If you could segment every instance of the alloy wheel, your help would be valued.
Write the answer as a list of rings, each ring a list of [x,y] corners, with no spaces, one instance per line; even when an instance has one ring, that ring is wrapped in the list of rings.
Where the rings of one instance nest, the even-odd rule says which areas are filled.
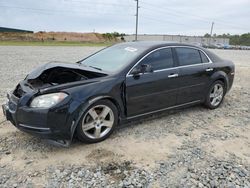
[[[218,83],[217,84],[216,83],[210,93],[210,102],[212,106],[216,106],[220,104],[223,98],[224,93],[224,89],[222,85]]]
[[[103,137],[109,133],[112,128],[114,124],[114,114],[112,110],[108,106],[104,105],[98,105],[89,109],[87,113],[85,115],[82,122],[82,129],[86,136],[90,138],[91,139],[98,139]]]

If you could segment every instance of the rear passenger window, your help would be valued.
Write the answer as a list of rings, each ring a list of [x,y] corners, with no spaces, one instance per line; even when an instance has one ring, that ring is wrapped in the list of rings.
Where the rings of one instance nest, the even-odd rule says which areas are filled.
[[[140,65],[144,64],[148,64],[152,66],[154,70],[159,70],[169,68],[174,66],[173,55],[172,57],[172,52],[171,48],[166,48],[158,50],[154,52],[153,52],[150,54],[140,62]]]
[[[181,66],[196,64],[202,63],[201,57],[199,51],[195,49],[189,48],[179,47],[181,48],[176,48],[176,52],[178,57],[180,67]]]
[[[207,57],[203,52],[199,51],[201,56],[202,62],[204,63],[208,63],[209,61]]]

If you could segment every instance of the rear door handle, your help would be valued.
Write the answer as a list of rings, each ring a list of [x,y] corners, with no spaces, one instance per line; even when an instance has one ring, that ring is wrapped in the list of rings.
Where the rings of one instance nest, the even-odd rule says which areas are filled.
[[[207,68],[206,71],[207,72],[213,71],[213,68]]]
[[[178,74],[171,74],[167,76],[169,77],[167,78],[171,78],[178,77]]]

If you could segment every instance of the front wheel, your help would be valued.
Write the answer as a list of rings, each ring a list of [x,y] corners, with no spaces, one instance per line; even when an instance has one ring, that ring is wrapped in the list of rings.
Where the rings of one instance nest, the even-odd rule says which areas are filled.
[[[215,81],[210,88],[206,98],[205,105],[207,107],[211,109],[215,109],[215,108],[219,107],[223,100],[225,93],[225,86],[223,82],[218,80],[219,81]]]
[[[100,100],[102,101],[98,101],[90,106],[83,115],[81,120],[77,128],[77,135],[80,140],[86,143],[94,143],[102,141],[109,137],[118,123],[118,112],[116,107],[111,101],[105,100]]]

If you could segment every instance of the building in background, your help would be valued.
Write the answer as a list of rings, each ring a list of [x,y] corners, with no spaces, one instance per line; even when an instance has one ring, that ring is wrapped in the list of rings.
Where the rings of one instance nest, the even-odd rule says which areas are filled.
[[[138,35],[138,40],[141,41],[171,41],[183,43],[199,44],[203,46],[208,46],[221,44],[225,45],[229,45],[229,38],[213,38],[215,37],[209,38],[198,36],[191,36],[173,35],[150,35],[146,34],[144,35]],[[124,35],[124,40],[128,42],[130,41],[134,41],[135,39],[135,35],[126,35],[125,37]]]
[[[24,30],[11,28],[1,27],[0,28],[0,33],[4,32],[8,32],[9,34],[9,32],[18,33],[33,33],[33,31]]]

